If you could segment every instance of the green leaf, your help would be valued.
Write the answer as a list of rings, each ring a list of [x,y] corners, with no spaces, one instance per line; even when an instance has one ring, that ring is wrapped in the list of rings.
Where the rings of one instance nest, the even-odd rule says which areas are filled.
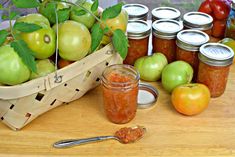
[[[39,4],[38,0],[12,0],[13,4],[18,8],[34,8],[39,7],[40,3]]]
[[[103,33],[108,33],[109,32],[109,28],[106,26],[103,31],[105,32]]]
[[[13,20],[15,17],[19,15],[17,12],[12,11],[10,14],[9,18],[11,19],[9,20]]]
[[[118,29],[114,31],[113,34],[112,41],[115,49],[120,55],[123,59],[125,59],[127,55],[128,49],[128,42],[127,38],[125,34],[122,30]]]
[[[35,24],[29,23],[20,22],[16,22],[13,27],[13,29],[18,31],[28,33],[36,31],[42,28],[41,26]]]
[[[58,22],[61,23],[69,19],[70,12],[70,8],[63,8],[65,9],[61,9],[57,11],[58,18]],[[56,15],[54,19],[55,21],[56,24]]]
[[[6,40],[6,39],[9,34],[6,30],[0,30],[0,46],[2,46],[2,45]]]
[[[2,6],[4,5],[0,4],[0,9],[4,7]]]
[[[26,43],[22,40],[17,40],[12,42],[11,43],[11,47],[14,48],[14,49],[18,54],[21,58],[22,60],[25,64],[31,71],[36,73],[37,70],[36,65],[34,54],[34,52],[30,49],[29,48]]]
[[[78,16],[85,15],[86,13],[86,11],[84,10],[78,10],[74,9],[73,12],[74,14]]]
[[[92,30],[91,37],[92,37],[91,52],[94,52],[100,44],[102,40],[104,33],[101,27],[98,23],[97,23],[93,25]]]
[[[121,10],[122,10],[123,2],[121,2],[111,7],[105,9],[102,14],[102,20],[106,20],[109,19],[114,18],[120,14]]]
[[[2,15],[1,19],[2,17],[2,20],[4,20],[8,19],[8,16],[6,15]]]
[[[59,9],[59,10],[56,9],[57,7],[56,3],[48,3],[42,7],[41,8],[40,13],[46,17],[47,17],[50,22],[50,23],[55,24],[56,22],[56,15],[55,10],[57,10],[58,20],[59,23],[63,22],[69,19],[70,9],[70,8]]]
[[[99,1],[97,0],[95,0],[92,5],[91,8],[92,13],[93,12],[97,11],[99,5]]]

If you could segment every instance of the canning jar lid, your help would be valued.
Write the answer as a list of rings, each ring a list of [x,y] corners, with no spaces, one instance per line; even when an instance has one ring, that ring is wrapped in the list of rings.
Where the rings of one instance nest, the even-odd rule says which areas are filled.
[[[153,9],[151,12],[153,20],[164,19],[170,19],[175,20],[179,18],[181,14],[179,10],[171,7],[160,7]]]
[[[174,20],[167,19],[164,19],[160,20],[156,20],[152,25],[152,29],[154,36],[156,36],[160,38],[167,39],[172,39],[176,38],[177,33],[181,31],[183,29],[183,25],[182,22],[181,22]]]
[[[145,17],[146,19],[149,11],[149,10],[147,6],[140,4],[126,4],[123,6],[123,10],[124,8],[127,12],[129,17],[129,20],[141,20],[142,18],[142,21]]]
[[[150,84],[144,83],[139,83],[138,100],[137,99],[138,108],[141,109],[145,109],[151,107],[156,104],[157,100],[159,96],[159,93],[157,89]]]
[[[214,66],[224,66],[231,65],[233,62],[234,55],[233,50],[229,47],[225,45],[218,43],[207,43],[209,44],[205,44],[200,47],[200,51],[198,56],[201,61],[209,65]]]
[[[177,38],[176,42],[177,46],[185,50],[190,51],[199,51],[200,46],[208,42],[209,40],[209,36],[205,33],[199,30],[191,29],[187,29],[182,31],[177,34]]]
[[[190,12],[186,13],[183,17],[183,23],[185,27],[190,28],[194,28],[200,30],[207,30],[212,28],[213,24],[213,18],[209,15],[205,13],[199,12]]]
[[[130,20],[129,22],[128,20],[127,28],[127,32],[128,38],[133,39],[142,39],[150,35],[151,29],[151,28],[150,24],[142,20]]]

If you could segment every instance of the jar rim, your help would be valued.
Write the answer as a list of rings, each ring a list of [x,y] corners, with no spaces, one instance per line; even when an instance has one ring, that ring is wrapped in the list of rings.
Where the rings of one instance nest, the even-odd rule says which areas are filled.
[[[154,20],[163,19],[170,19],[174,20],[178,19],[181,15],[180,11],[178,9],[171,7],[158,7],[156,8],[155,8],[151,11],[152,17]],[[175,15],[170,18],[163,18],[159,16],[157,16],[156,12],[160,10],[169,10],[175,12],[174,14]]]
[[[121,88],[128,89],[134,86],[132,85],[138,83],[140,79],[140,75],[139,73],[134,66],[125,64],[114,64],[112,65],[111,65],[105,68],[105,69],[102,74],[101,80],[102,84],[107,85],[111,85],[112,88]],[[109,72],[114,72],[116,70],[121,70],[119,69],[123,69],[123,73],[125,69],[125,73],[126,72],[130,74],[132,73],[135,77],[132,77],[134,78],[129,80],[131,81],[123,82],[117,82],[108,80],[108,77],[107,79],[106,74],[108,71],[109,69]],[[112,86],[113,84],[114,86],[114,87]],[[122,86],[117,86],[120,85]]]
[[[142,13],[137,15],[128,13],[129,19],[140,19],[145,17],[145,15],[146,17],[149,11],[148,7],[142,4],[134,3],[132,4],[125,4],[122,8],[126,10],[128,12],[127,8],[130,7],[136,7],[143,8],[145,11]]]

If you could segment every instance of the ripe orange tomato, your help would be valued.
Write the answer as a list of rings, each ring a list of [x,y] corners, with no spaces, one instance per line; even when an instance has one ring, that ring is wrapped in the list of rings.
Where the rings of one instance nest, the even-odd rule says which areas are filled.
[[[58,68],[60,69],[64,67],[69,65],[70,64],[74,62],[72,61],[65,60],[61,58],[60,58],[58,62]]]
[[[210,92],[207,86],[203,84],[196,83],[192,83],[190,84],[186,84],[176,87],[173,91],[171,97],[171,101],[176,110],[181,113],[188,116],[195,115],[200,113],[207,108],[208,105],[210,100]]]

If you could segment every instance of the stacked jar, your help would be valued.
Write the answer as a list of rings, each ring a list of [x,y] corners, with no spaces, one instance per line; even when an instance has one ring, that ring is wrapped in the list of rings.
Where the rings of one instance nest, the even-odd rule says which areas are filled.
[[[134,65],[135,61],[140,57],[148,55],[149,36],[150,36],[151,29],[151,25],[145,21],[141,20],[132,20],[128,22],[127,29],[128,43],[129,41],[128,53],[126,58],[123,63],[125,64]]]
[[[181,22],[174,20],[165,19],[161,20],[156,20],[152,25],[152,38],[153,52],[158,52],[163,53],[166,57],[168,61],[168,63],[173,62],[175,59],[176,61],[176,37],[177,33],[181,31],[183,28],[183,26]]]
[[[180,19],[181,14],[179,10],[171,7],[157,7],[159,8],[154,8],[151,12],[152,18],[152,22],[156,21],[157,20],[165,19],[178,20]]]
[[[197,76],[198,68],[198,64],[199,62],[198,57],[199,49],[202,45],[207,43],[209,40],[209,36],[205,33],[199,30],[192,29],[188,29],[182,31],[177,34],[177,38],[176,42],[177,46],[176,55],[176,60],[181,60],[185,61],[190,64],[193,68],[194,72],[193,80],[195,81]]]
[[[127,12],[129,17],[129,20],[142,20],[147,21],[148,14],[149,10],[147,6],[140,4],[126,4],[123,6],[123,10],[124,8]]]
[[[200,51],[198,56],[200,61],[199,64],[198,74],[197,78],[197,82],[205,84],[209,88],[211,95],[211,97],[218,97],[222,95],[224,93],[226,86],[229,73],[230,66],[232,65],[234,56],[233,50],[227,46],[217,43],[208,43],[200,47]]]
[[[200,30],[206,33],[210,36],[212,32],[213,22],[213,18],[209,15],[205,13],[199,12],[189,12],[185,14],[184,13],[183,20],[183,24],[185,29],[193,29]]]

